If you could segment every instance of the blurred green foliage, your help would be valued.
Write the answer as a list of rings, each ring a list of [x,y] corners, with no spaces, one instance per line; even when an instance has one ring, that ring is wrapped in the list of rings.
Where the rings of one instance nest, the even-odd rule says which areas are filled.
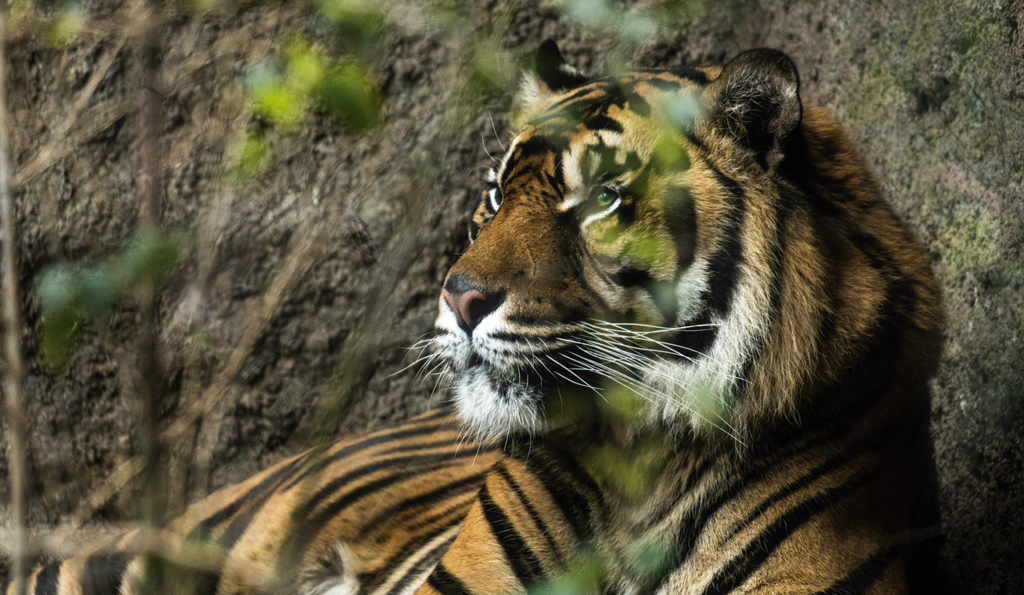
[[[611,0],[550,0],[549,3],[580,24],[599,33],[635,43],[648,41],[655,37],[659,31],[683,20],[689,20],[705,11],[706,0],[666,0],[642,6],[625,7],[622,3]]]
[[[244,80],[246,94],[255,119],[287,134],[296,133],[306,124],[310,113],[314,111],[324,115],[352,133],[361,133],[378,126],[382,120],[382,102],[366,63],[377,53],[384,18],[378,6],[358,0],[322,0],[316,7],[316,17],[334,33],[342,52],[341,56],[333,56],[320,44],[304,33],[292,32],[285,37],[275,59],[251,65]],[[236,181],[243,183],[264,173],[272,162],[271,138],[261,130],[245,132],[237,142],[242,146],[236,152],[237,162],[234,168]]]
[[[542,581],[528,589],[528,595],[585,595],[604,592],[605,565],[602,556],[594,552],[587,552],[577,561],[572,571]]]
[[[86,12],[82,5],[75,3],[70,3],[55,10],[47,21],[45,29],[45,36],[50,45],[56,48],[63,49],[71,45],[78,37],[86,23]]]
[[[372,60],[380,50],[380,37],[385,25],[385,16],[381,10],[382,6],[380,2],[375,3],[368,0],[319,0],[316,10],[317,14],[327,26],[343,52],[350,54],[362,62]]]
[[[144,285],[158,289],[177,266],[184,238],[179,234],[153,231],[140,235],[118,254],[104,262],[92,265],[57,265],[44,269],[37,277],[37,292],[41,309],[41,322],[39,326],[39,354],[44,364],[51,368],[59,368],[65,364],[83,326],[88,323],[102,323],[107,321],[116,307],[128,299],[136,290]]]
[[[296,34],[283,45],[279,62],[259,64],[251,68],[246,80],[246,88],[256,116],[271,124],[293,130],[303,124],[310,109],[316,107],[352,131],[359,132],[377,125],[380,121],[380,99],[365,67],[355,60],[330,59],[321,48],[303,36]]]

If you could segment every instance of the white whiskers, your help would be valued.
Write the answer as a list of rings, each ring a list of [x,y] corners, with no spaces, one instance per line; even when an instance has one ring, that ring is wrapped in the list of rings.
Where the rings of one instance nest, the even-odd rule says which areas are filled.
[[[415,344],[413,348],[428,351],[409,366],[420,366],[419,376],[435,376],[439,382],[452,386],[452,398],[469,424],[487,426],[474,429],[508,437],[514,430],[531,432],[543,427],[540,396],[570,385],[585,388],[599,398],[606,398],[608,389],[620,386],[636,396],[647,419],[691,420],[694,425],[716,430],[743,444],[729,420],[733,389],[745,381],[734,364],[716,361],[713,356],[679,342],[687,333],[706,332],[720,327],[716,324],[699,324],[667,328],[648,324],[591,320],[558,326],[551,335],[517,333],[514,339],[487,337],[487,348],[445,329]]]

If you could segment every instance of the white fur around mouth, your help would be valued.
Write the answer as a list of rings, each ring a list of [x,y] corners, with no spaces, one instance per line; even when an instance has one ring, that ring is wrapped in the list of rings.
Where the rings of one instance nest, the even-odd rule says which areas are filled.
[[[465,423],[483,436],[492,437],[503,437],[516,432],[535,434],[543,430],[541,393],[538,388],[502,375],[486,364],[473,366],[460,372],[454,387],[454,402],[461,418]]]

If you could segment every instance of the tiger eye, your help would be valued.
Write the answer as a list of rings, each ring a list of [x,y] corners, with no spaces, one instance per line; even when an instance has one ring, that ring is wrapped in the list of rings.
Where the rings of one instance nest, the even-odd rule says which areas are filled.
[[[609,190],[603,190],[598,193],[596,200],[599,207],[607,207],[613,203],[617,198],[616,194]]]

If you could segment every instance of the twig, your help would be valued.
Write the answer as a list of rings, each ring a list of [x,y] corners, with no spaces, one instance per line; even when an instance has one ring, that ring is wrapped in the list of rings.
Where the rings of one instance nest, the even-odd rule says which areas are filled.
[[[0,37],[0,222],[2,226],[3,306],[5,366],[3,372],[3,385],[8,425],[8,440],[11,489],[11,510],[13,529],[13,542],[12,571],[16,595],[26,595],[26,512],[26,422],[22,381],[23,369],[20,339],[22,331],[16,255],[17,239],[15,232],[15,218],[10,186],[7,153],[6,61],[4,40]],[[4,28],[4,14],[0,8],[0,36]]]
[[[66,116],[56,129],[49,142],[24,166],[15,175],[13,182],[15,188],[19,187],[36,175],[44,171],[57,160],[64,156],[72,148],[71,143],[66,142],[69,131],[77,121],[97,88],[128,39],[127,33],[129,29],[125,29],[115,42],[114,46],[108,49],[101,58],[85,86],[81,89]]]
[[[165,377],[157,353],[157,286],[147,279],[138,286],[139,313],[137,367],[139,374],[136,392],[142,414],[139,435],[144,464],[141,477],[140,504],[142,521],[146,530],[157,530],[162,527],[167,510],[165,489],[167,480],[164,462],[165,443],[160,438],[161,411],[165,392]],[[138,50],[142,68],[140,113],[139,118],[140,151],[138,228],[144,236],[154,233],[160,228],[162,182],[160,141],[162,129],[162,108],[164,99],[161,82],[162,45],[160,41],[163,26],[159,19],[161,0],[140,0],[150,9]],[[143,592],[157,594],[165,592],[165,561],[151,551],[143,555]]]

